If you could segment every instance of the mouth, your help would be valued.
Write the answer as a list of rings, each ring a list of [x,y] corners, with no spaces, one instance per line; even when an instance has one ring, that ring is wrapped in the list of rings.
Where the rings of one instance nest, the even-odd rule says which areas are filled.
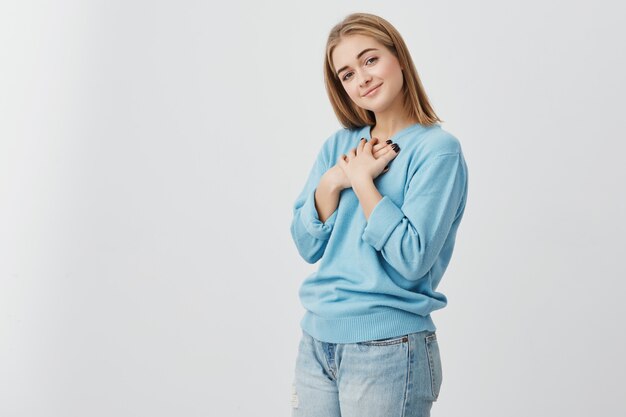
[[[364,94],[363,93],[363,97],[366,97],[372,94],[373,93],[375,93],[382,84],[382,83],[374,87],[369,90]]]

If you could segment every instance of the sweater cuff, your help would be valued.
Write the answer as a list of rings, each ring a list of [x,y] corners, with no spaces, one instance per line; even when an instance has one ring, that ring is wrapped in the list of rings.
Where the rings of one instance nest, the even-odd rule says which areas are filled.
[[[383,197],[374,208],[371,212],[365,228],[362,235],[362,239],[373,247],[378,251],[380,251],[396,227],[404,218],[404,214],[400,208],[387,196]]]
[[[309,234],[318,239],[323,240],[328,240],[330,236],[337,214],[338,210],[337,208],[325,222],[320,221],[317,210],[315,206],[315,195],[316,187],[310,193],[301,209],[301,218],[304,225]]]

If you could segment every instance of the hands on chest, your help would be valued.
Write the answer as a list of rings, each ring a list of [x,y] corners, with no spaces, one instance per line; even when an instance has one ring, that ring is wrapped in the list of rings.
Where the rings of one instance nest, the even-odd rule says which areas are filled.
[[[340,189],[354,187],[355,184],[371,181],[389,170],[389,164],[398,154],[400,150],[399,146],[390,140],[381,143],[377,138],[373,138],[370,142],[362,138],[356,148],[352,148],[347,154],[342,154],[337,160],[335,165],[326,172],[327,176],[332,179]]]

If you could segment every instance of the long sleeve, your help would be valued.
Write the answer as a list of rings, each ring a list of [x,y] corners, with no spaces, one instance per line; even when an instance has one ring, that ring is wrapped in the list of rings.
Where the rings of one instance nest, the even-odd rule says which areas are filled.
[[[461,153],[447,153],[432,157],[410,177],[402,206],[398,207],[388,196],[383,196],[371,213],[361,238],[381,253],[386,262],[407,280],[415,281],[427,274],[437,260],[460,209],[467,186],[467,170]]]
[[[290,228],[291,234],[299,253],[305,261],[312,264],[318,261],[323,255],[332,231],[337,214],[337,209],[325,222],[321,222],[315,206],[315,192],[322,176],[326,172],[327,168],[325,153],[325,146],[323,146],[319,153],[313,166],[310,171],[309,175],[303,190],[297,198],[293,206],[293,217]]]

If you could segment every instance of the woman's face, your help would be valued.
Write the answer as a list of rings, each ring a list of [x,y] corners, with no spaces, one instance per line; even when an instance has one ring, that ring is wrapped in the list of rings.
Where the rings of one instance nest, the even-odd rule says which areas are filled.
[[[350,35],[343,38],[333,51],[331,55],[332,63],[341,83],[348,95],[359,107],[370,110],[377,114],[392,108],[402,101],[403,72],[396,57],[383,45],[371,37],[360,35]],[[371,93],[365,94],[375,88]]]

